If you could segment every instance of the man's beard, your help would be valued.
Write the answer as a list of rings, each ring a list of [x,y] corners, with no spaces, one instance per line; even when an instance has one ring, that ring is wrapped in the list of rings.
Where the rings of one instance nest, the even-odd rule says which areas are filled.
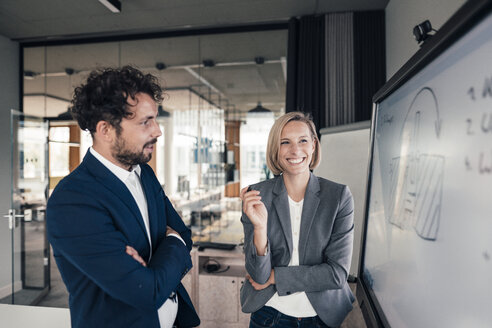
[[[147,156],[144,152],[145,147],[156,143],[157,139],[155,138],[149,142],[145,144],[140,152],[135,152],[128,148],[126,146],[125,140],[122,138],[117,138],[116,143],[112,148],[112,156],[122,164],[126,166],[130,166],[142,164],[146,163],[151,160],[152,155],[151,151]]]

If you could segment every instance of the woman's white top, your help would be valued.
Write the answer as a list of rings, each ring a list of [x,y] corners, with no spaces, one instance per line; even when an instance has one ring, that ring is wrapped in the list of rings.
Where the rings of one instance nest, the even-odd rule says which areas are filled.
[[[305,292],[297,292],[292,294],[283,296],[279,296],[276,292],[265,305],[274,308],[284,314],[294,317],[312,317],[317,315],[308,298]],[[303,200],[296,202],[289,197],[288,196],[290,213],[292,233],[293,249],[292,255],[288,266],[299,266],[299,253],[298,249],[301,218],[303,206]]]

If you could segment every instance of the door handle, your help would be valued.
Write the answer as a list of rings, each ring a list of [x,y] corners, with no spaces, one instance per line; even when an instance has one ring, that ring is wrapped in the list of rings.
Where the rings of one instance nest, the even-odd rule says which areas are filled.
[[[9,209],[8,215],[4,215],[5,218],[8,218],[9,222],[9,230],[11,230],[15,229],[16,219],[21,218],[25,217],[24,216],[23,214],[16,214],[16,210],[14,209]]]

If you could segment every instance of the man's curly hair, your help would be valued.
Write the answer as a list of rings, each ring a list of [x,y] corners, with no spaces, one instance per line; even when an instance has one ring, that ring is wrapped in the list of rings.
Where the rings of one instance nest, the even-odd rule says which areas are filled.
[[[129,105],[127,101],[128,97],[134,100],[137,93],[143,93],[147,94],[151,97],[159,104],[163,98],[163,92],[156,77],[150,74],[144,74],[139,70],[130,66],[125,66],[121,68],[110,68],[98,69],[91,72],[86,83],[74,89],[74,96],[71,102],[70,112],[77,121],[81,129],[90,131],[92,135],[95,133],[97,123],[102,120],[108,122],[116,129],[117,133],[121,133],[121,128],[120,124],[123,118],[130,118],[133,114],[130,110]]]

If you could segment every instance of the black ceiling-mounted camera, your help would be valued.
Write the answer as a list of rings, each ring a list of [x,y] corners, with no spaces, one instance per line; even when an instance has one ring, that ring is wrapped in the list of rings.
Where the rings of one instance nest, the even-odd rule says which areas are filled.
[[[429,20],[426,20],[420,24],[416,25],[413,29],[413,33],[416,40],[419,44],[424,42],[431,36],[433,35],[428,34],[432,31],[437,31],[433,29],[431,24]]]

